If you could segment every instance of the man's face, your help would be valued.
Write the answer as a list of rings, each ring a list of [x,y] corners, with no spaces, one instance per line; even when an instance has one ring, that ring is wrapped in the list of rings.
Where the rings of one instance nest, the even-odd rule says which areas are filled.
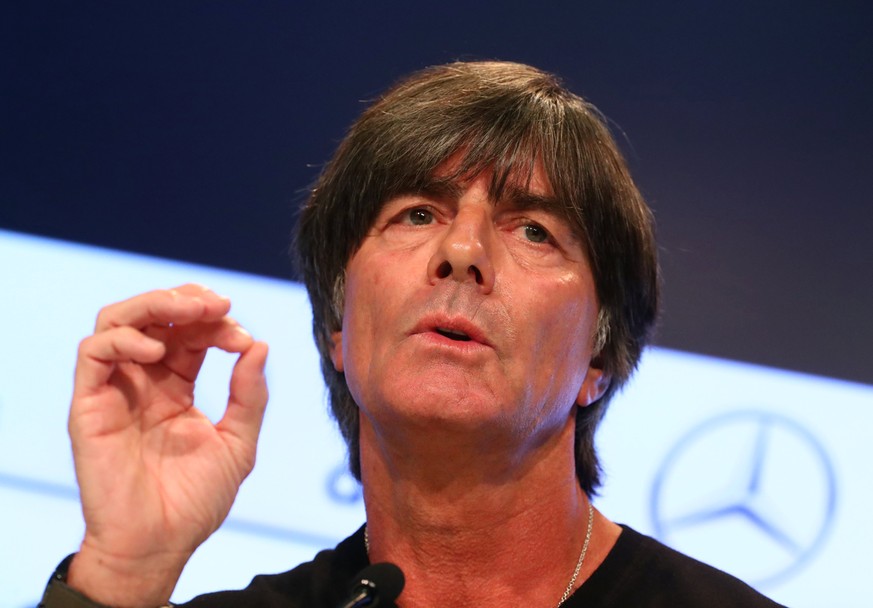
[[[575,404],[586,405],[601,395],[608,381],[591,362],[591,349],[598,308],[593,279],[581,242],[567,221],[551,209],[551,189],[539,168],[525,189],[510,188],[500,202],[488,198],[489,173],[449,186],[443,184],[421,193],[400,196],[386,202],[370,231],[346,266],[345,307],[342,331],[334,334],[333,362],[343,372],[353,397],[361,408],[362,424],[371,423],[379,433],[427,428],[432,433],[473,431],[484,441],[541,442],[572,422]]]

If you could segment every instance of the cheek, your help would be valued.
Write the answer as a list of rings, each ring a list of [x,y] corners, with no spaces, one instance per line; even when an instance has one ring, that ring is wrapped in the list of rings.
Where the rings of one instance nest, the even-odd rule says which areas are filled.
[[[368,372],[367,365],[371,361],[369,337],[361,329],[366,320],[362,318],[362,311],[359,306],[347,306],[343,321],[343,332],[342,355],[345,380],[354,400],[360,405],[364,397],[361,393],[363,382]]]
[[[588,292],[583,292],[577,287],[566,291],[561,297],[555,299],[543,298],[543,305],[539,309],[540,314],[545,323],[541,337],[543,349],[548,351],[556,368],[575,370],[582,379],[590,362],[591,351],[597,316],[597,305]]]
[[[392,317],[391,289],[385,286],[387,282],[383,271],[377,270],[369,273],[350,272],[346,285],[343,321],[343,355],[346,376],[350,386],[363,380],[368,368],[375,362],[379,348],[378,338],[387,334],[387,321]]]
[[[377,288],[384,284],[383,276],[381,270],[377,270],[371,274],[369,278],[369,286],[373,288]],[[378,288],[376,292],[378,295]]]

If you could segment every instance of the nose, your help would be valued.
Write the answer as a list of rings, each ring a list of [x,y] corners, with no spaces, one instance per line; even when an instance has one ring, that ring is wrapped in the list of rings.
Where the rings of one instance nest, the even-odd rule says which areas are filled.
[[[443,235],[434,254],[428,263],[428,276],[433,284],[444,279],[451,278],[459,282],[475,282],[484,294],[490,293],[494,288],[495,274],[492,257],[493,226],[487,210],[483,208],[461,208]]]

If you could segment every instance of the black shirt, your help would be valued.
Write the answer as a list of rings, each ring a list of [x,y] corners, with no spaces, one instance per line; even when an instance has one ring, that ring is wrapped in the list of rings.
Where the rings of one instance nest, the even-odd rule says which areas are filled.
[[[736,578],[675,551],[653,539],[624,526],[616,544],[599,567],[564,604],[563,608],[774,608],[779,606]],[[256,576],[247,589],[206,594],[183,604],[183,608],[215,608],[248,606],[262,608],[334,608],[343,601],[353,585],[355,575],[369,563],[364,545],[363,528],[331,550],[320,551],[314,560],[282,574]]]

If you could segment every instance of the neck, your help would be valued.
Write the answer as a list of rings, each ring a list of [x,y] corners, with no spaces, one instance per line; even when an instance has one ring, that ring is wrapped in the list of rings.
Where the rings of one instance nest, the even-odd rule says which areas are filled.
[[[390,561],[402,567],[408,583],[397,604],[405,608],[446,605],[502,606],[515,605],[548,608],[556,606],[570,581],[583,546],[588,526],[588,501],[576,480],[571,420],[557,435],[510,458],[495,458],[494,453],[507,453],[475,440],[466,441],[455,432],[434,442],[433,428],[428,431],[428,444],[411,440],[384,442],[362,417],[361,454],[371,562]],[[575,586],[579,586],[604,559],[621,529],[595,513],[590,545]]]

